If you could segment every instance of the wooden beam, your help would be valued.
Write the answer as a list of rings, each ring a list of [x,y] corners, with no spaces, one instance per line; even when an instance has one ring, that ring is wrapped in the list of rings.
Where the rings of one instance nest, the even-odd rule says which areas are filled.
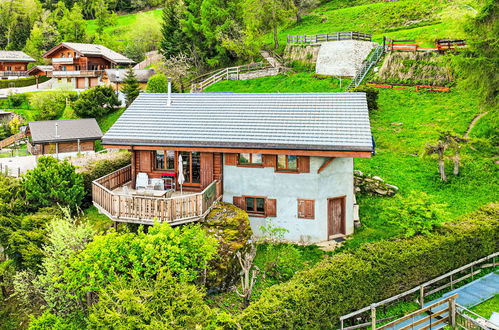
[[[335,157],[331,157],[325,161],[322,166],[318,169],[317,173],[319,174],[328,166],[334,161]]]
[[[234,148],[224,148],[202,147],[186,147],[164,146],[134,146],[134,150],[162,150],[183,151],[204,152],[239,153],[254,153],[278,155],[288,155],[307,156],[330,157],[361,158],[370,158],[373,154],[368,151],[334,151],[312,150],[275,149]],[[103,147],[107,148],[126,149],[131,150],[133,146],[127,145],[103,145]]]

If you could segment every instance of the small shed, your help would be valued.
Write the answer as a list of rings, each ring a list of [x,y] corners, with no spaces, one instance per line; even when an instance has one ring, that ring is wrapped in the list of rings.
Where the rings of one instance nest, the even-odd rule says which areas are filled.
[[[93,117],[88,119],[57,120],[45,121],[39,121],[29,122],[26,133],[30,140],[28,146],[28,150],[32,155],[84,153],[93,152],[95,149],[95,142],[101,139],[103,134],[97,122]]]

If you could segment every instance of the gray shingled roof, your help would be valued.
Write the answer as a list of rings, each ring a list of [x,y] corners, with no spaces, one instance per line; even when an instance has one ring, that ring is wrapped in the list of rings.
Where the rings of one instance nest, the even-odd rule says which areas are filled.
[[[50,54],[61,46],[63,46],[73,50],[85,56],[91,57],[94,56],[98,57],[99,56],[106,58],[109,60],[118,64],[132,64],[135,62],[128,58],[123,55],[112,50],[104,46],[96,44],[82,43],[62,42],[61,44],[53,48],[47,52],[43,55],[44,57]]]
[[[28,123],[30,134],[31,132],[31,138],[34,143],[48,143],[70,141],[75,141],[79,139],[82,141],[87,140],[96,140],[101,138],[103,134],[94,118],[90,118],[88,119],[56,120],[46,121],[36,121]],[[57,130],[57,137],[56,134],[56,124],[58,125]]]
[[[21,51],[10,51],[0,50],[0,61],[14,61],[31,62],[35,62],[35,59],[34,59],[25,53]]]
[[[121,83],[123,82],[128,70],[126,69],[106,69],[105,72],[111,82],[116,83]],[[156,73],[153,69],[133,69],[134,72],[137,78],[138,82],[146,83],[149,79],[149,78]]]
[[[53,66],[51,65],[35,65],[37,66],[33,66],[29,71],[28,69],[28,74],[30,74],[35,71],[38,70],[42,72],[52,72],[53,70]]]
[[[218,93],[172,94],[172,105],[167,107],[167,94],[154,94],[142,93],[124,113],[103,137],[103,144],[202,147],[254,148],[341,151],[373,151],[373,146],[366,97],[364,93],[244,94]]]

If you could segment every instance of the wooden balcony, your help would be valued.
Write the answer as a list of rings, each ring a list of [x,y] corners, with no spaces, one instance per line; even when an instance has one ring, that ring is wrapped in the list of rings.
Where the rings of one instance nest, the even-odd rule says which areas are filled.
[[[104,71],[105,70],[75,70],[69,71],[59,70],[55,70],[47,73],[47,76],[52,77],[58,78],[71,77],[97,77],[102,75]]]
[[[28,76],[27,71],[0,71],[0,77],[26,77]]]
[[[120,188],[131,183],[131,166],[129,165],[108,175],[93,181],[92,188],[93,203],[101,213],[105,214],[114,221],[123,222],[152,225],[154,221],[163,222],[167,222],[174,225],[197,221],[206,216],[215,202],[222,198],[222,183],[219,181],[214,181],[206,188],[202,192],[196,193],[185,193],[182,195],[177,194],[168,198],[162,198],[124,194]]]

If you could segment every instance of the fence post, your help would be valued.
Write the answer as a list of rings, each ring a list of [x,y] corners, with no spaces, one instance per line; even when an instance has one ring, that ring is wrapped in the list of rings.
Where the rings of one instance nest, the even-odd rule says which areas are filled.
[[[453,327],[455,327],[456,323],[456,304],[455,299],[454,297],[449,300],[449,325]]]
[[[420,288],[420,307],[423,308],[424,306],[424,286],[421,285]]]
[[[371,324],[372,330],[375,330],[376,328],[376,309],[375,304],[372,304],[371,307]]]

